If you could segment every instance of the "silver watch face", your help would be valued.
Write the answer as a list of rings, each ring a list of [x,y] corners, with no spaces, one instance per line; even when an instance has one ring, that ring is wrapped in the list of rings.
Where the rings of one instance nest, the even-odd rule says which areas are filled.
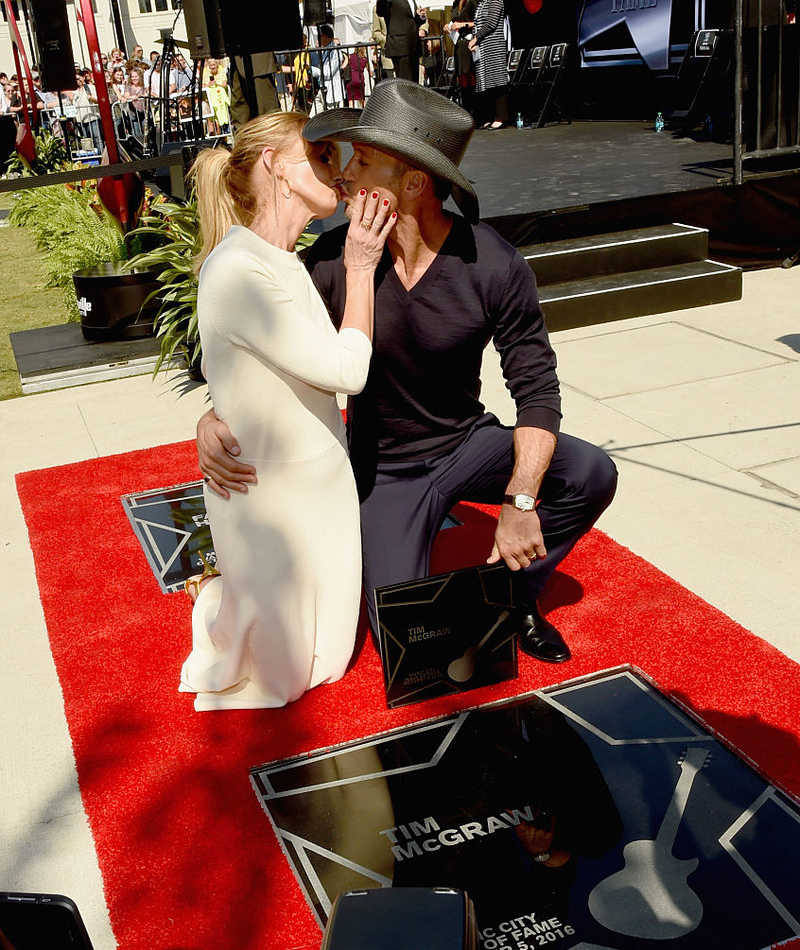
[[[531,511],[535,506],[535,500],[532,496],[525,494],[516,494],[514,497],[514,507],[522,511]]]

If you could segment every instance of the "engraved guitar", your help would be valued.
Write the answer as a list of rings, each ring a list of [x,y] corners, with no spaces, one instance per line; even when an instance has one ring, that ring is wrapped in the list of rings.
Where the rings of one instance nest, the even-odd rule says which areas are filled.
[[[643,839],[630,842],[623,849],[625,867],[599,883],[590,894],[588,904],[593,917],[603,926],[617,933],[637,938],[663,940],[676,938],[692,932],[702,920],[703,904],[687,882],[687,878],[698,866],[699,858],[683,859],[674,857],[672,850],[695,777],[709,759],[709,752],[703,748],[689,747],[680,763],[681,773],[660,828],[654,840]]]

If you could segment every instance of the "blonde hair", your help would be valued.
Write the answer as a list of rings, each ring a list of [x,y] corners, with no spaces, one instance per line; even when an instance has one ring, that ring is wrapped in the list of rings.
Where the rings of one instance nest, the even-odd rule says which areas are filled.
[[[199,270],[203,262],[234,224],[246,226],[252,223],[264,202],[272,197],[254,192],[252,180],[254,170],[265,148],[273,148],[277,156],[295,146],[309,117],[301,113],[276,111],[256,117],[245,124],[236,132],[232,150],[220,149],[203,149],[195,162],[191,173],[195,183],[202,241],[202,248],[194,263],[195,272]]]

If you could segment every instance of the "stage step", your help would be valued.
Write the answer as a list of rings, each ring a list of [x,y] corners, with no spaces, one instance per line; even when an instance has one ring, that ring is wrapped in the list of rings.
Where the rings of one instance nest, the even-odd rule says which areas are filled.
[[[697,227],[674,223],[524,247],[519,249],[535,273],[548,326],[551,331],[741,299],[741,269],[708,260],[708,231]]]
[[[524,247],[519,249],[535,272],[539,286],[579,279],[587,276],[626,272],[706,259],[708,255],[708,233],[705,229],[679,224],[665,225],[564,240],[547,244]]]
[[[141,375],[152,374],[160,351],[160,340],[155,337],[106,342],[91,342],[84,338],[80,324],[69,323],[62,325],[19,331],[10,334],[10,340],[17,365],[23,394],[39,393],[88,383]]]
[[[740,299],[742,294],[741,269],[705,259],[621,274],[608,274],[546,286],[540,289],[540,298],[550,332],[634,317],[685,309]]]

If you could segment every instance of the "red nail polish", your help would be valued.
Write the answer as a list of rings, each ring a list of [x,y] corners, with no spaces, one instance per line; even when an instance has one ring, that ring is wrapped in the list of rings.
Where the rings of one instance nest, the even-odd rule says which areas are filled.
[[[397,214],[395,211],[391,216],[392,219],[396,219],[397,218]]]
[[[386,199],[384,199],[383,203],[384,207],[388,207],[389,203],[390,202]]]
[[[372,198],[375,199],[378,197],[378,193],[374,192],[372,194]]]
[[[363,197],[364,196],[366,195],[366,191],[365,189],[361,189],[359,193],[359,195]]]

